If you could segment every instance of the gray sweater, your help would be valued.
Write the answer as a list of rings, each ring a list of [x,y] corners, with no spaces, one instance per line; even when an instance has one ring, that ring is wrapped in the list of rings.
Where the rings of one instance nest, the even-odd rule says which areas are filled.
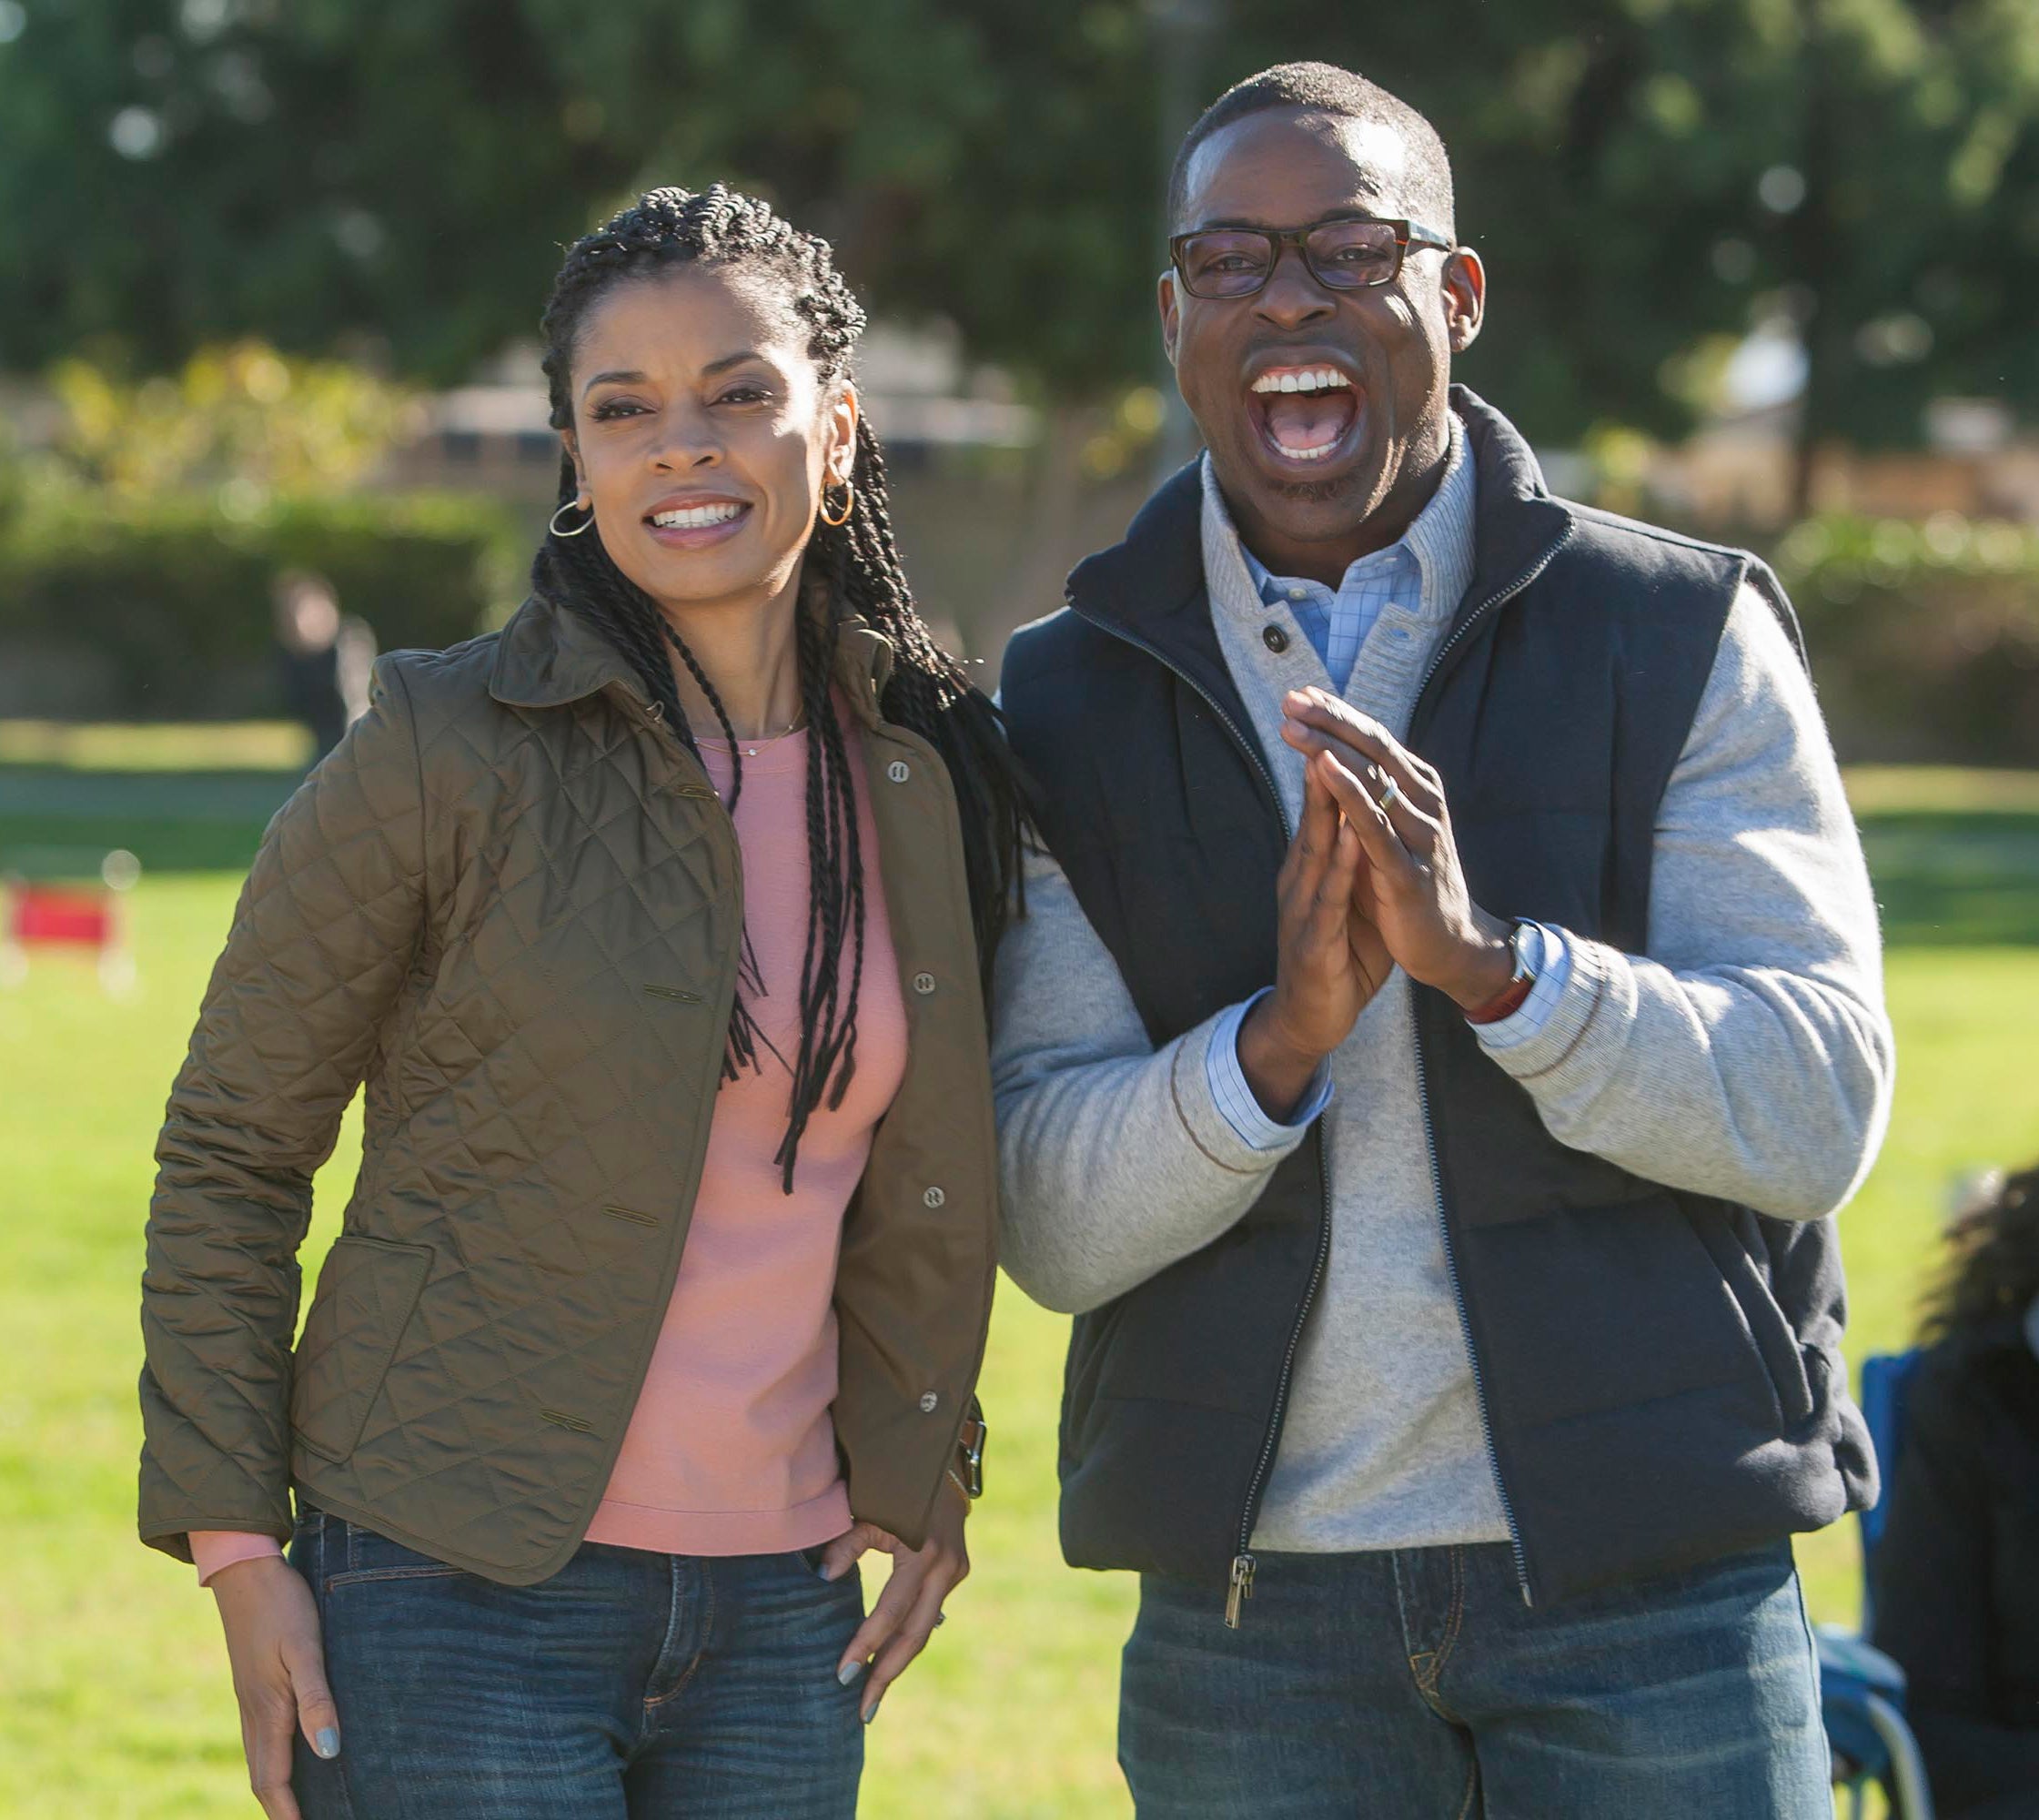
[[[1570,976],[1540,1032],[1490,1057],[1526,1087],[1553,1138],[1668,1185],[1732,1198],[1784,1219],[1829,1217],[1860,1185],[1887,1124],[1893,1051],[1883,1004],[1877,918],[1858,840],[1811,686],[1782,630],[1760,597],[1747,589],[1732,608],[1710,680],[1660,808],[1646,955],[1630,956],[1567,932]],[[1338,1551],[1499,1540],[1507,1536],[1448,1278],[1420,1117],[1408,981],[1398,970],[1332,1059],[1326,1134],[1333,1202],[1329,1263],[1301,1349],[1281,1444],[1253,1539],[1256,1550]],[[1250,1147],[1212,1095],[1206,1055],[1217,1017],[1155,1050],[1115,964],[1051,859],[1030,863],[1027,917],[1014,925],[997,956],[994,1070],[1002,1135],[1004,1268],[1039,1302],[1072,1313],[1098,1306],[1219,1237],[1247,1210],[1303,1131],[1271,1151]],[[1214,626],[1293,825],[1301,804],[1301,759],[1277,737],[1280,694],[1300,683],[1331,686],[1314,647],[1291,620],[1285,652],[1272,652],[1260,635],[1269,620],[1207,467],[1203,541]],[[1425,561],[1421,604],[1386,610],[1363,644],[1345,697],[1401,735],[1432,652],[1456,610],[1469,561]]]

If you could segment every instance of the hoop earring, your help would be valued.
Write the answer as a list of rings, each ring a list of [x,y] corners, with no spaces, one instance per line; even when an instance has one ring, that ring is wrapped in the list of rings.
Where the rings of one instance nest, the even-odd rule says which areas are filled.
[[[556,510],[550,521],[550,529],[552,535],[562,538],[578,536],[591,528],[595,521],[591,506],[588,507],[588,518],[582,525],[571,531],[562,530],[557,521],[565,511],[580,508],[577,499],[567,502]]]
[[[820,503],[819,513],[823,522],[833,528],[840,528],[848,522],[855,509],[856,498],[853,481],[846,477],[842,482],[846,498],[840,516],[831,517],[828,509],[827,492],[825,488]]]

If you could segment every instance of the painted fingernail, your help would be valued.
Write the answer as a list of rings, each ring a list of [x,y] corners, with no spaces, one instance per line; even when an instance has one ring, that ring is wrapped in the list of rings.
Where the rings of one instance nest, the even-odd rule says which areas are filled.
[[[339,1735],[337,1729],[331,1726],[325,1726],[318,1731],[313,1741],[313,1746],[316,1753],[321,1759],[329,1759],[338,1755],[340,1746]]]
[[[838,1672],[838,1683],[844,1687],[855,1685],[863,1676],[866,1672],[867,1664],[862,1662],[851,1662],[842,1666]]]
[[[882,1706],[883,1695],[881,1694],[879,1700],[873,1703],[869,1711],[863,1714],[863,1724],[868,1727],[876,1718]]]
[[[824,1561],[814,1569],[816,1576],[824,1582],[832,1582],[836,1576],[833,1564]]]

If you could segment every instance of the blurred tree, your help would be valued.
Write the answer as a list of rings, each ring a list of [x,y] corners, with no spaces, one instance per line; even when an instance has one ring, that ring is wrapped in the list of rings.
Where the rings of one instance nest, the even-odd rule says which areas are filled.
[[[324,351],[380,341],[399,371],[448,381],[534,325],[560,246],[647,182],[730,180],[756,187],[837,241],[857,282],[890,304],[954,315],[982,349],[1068,389],[1141,369],[1145,324],[1124,328],[1124,300],[1151,267],[1152,116],[1139,0],[953,10],[917,0],[787,0],[767,10],[741,0],[612,0],[600,8],[552,0],[0,0],[0,367],[29,370],[98,335],[115,336],[146,366],[171,365],[196,346],[254,332],[288,349]]]
[[[910,0],[608,0],[602,7],[536,0],[0,0],[0,368],[34,369],[96,335],[115,336],[146,367],[171,366],[196,346],[257,332],[294,351],[382,348],[399,372],[451,379],[534,322],[559,245],[645,182],[729,179],[761,188],[837,242],[852,277],[886,310],[952,317],[972,349],[1073,408],[1062,447],[1087,447],[1127,386],[1153,372],[1151,283],[1163,260],[1157,151],[1186,106],[1265,62],[1313,55],[1358,66],[1426,108],[1444,130],[1460,171],[1460,231],[1489,258],[1495,310],[1467,367],[1539,438],[1570,441],[1603,419],[1668,435],[1685,427],[1751,322],[1790,319],[1810,353],[1807,434],[1901,440],[1917,433],[1921,400],[1947,390],[2039,398],[2039,348],[2021,308],[2039,266],[2039,0],[1522,0],[1469,7],[1354,9],[1347,0],[1035,0],[1027,7]]]
[[[58,360],[49,377],[64,417],[53,452],[71,478],[119,493],[146,496],[230,484],[263,491],[311,492],[346,488],[360,479],[392,446],[422,430],[422,408],[411,395],[340,360],[288,360],[259,341],[197,351],[177,374],[129,381],[80,357]]]

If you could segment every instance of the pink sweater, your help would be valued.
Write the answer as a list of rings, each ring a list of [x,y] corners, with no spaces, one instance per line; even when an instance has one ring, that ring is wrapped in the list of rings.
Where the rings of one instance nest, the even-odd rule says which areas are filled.
[[[860,986],[856,1076],[840,1108],[817,1110],[802,1136],[792,1195],[784,1195],[772,1157],[785,1131],[791,1083],[785,1067],[762,1049],[764,1071],[722,1087],[682,1259],[647,1377],[587,1540],[665,1552],[714,1555],[772,1552],[813,1546],[839,1535],[851,1522],[830,1410],[837,1385],[837,1333],[832,1297],[843,1218],[867,1160],[874,1130],[902,1081],[907,1051],[905,1017],[854,728],[844,721],[857,795],[867,917],[865,958]],[[805,807],[806,732],[746,751],[735,825],[745,861],[745,921],[766,988],[749,1001],[761,1031],[788,1058],[798,1049],[800,972],[807,929],[809,875]],[[273,1537],[227,1532],[193,1532],[191,1542],[202,1584],[232,1562],[280,1552]],[[711,779],[726,794],[731,767],[726,747],[702,743]]]

